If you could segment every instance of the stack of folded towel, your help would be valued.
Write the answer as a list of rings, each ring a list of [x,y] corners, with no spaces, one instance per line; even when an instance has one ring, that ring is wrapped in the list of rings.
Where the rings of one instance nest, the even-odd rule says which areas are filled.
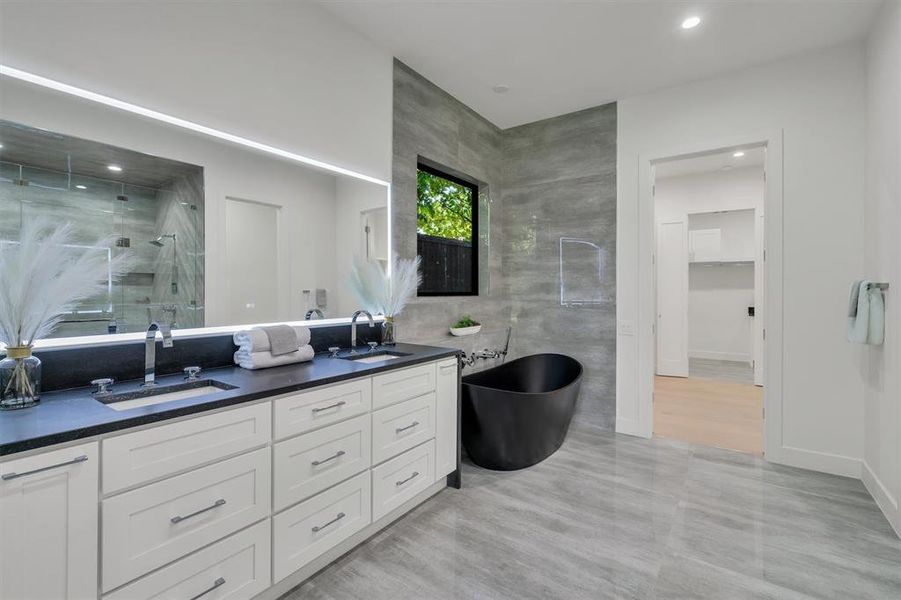
[[[884,340],[884,330],[885,308],[881,290],[874,286],[870,281],[862,280],[852,283],[849,301],[848,322],[848,337],[849,341],[862,344],[881,345]]]
[[[314,351],[310,343],[310,332],[307,327],[299,326],[275,325],[236,332],[233,337],[234,343],[238,346],[238,350],[234,353],[234,362],[245,369],[258,369],[285,365],[313,360]]]

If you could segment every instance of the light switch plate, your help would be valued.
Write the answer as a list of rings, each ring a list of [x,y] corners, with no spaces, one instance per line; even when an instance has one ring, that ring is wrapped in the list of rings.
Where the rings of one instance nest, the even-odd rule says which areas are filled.
[[[635,326],[634,321],[628,320],[617,320],[617,333],[620,335],[628,335],[630,336],[635,335]]]

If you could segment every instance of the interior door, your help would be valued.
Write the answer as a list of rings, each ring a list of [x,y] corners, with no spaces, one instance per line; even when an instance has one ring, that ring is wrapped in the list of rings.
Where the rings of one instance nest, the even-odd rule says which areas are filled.
[[[688,246],[687,223],[683,220],[660,223],[658,227],[656,264],[657,268],[657,374],[667,376],[688,377]]]
[[[228,299],[227,314],[230,323],[256,323],[277,321],[279,316],[279,207],[271,205],[231,198],[226,199],[226,252]]]

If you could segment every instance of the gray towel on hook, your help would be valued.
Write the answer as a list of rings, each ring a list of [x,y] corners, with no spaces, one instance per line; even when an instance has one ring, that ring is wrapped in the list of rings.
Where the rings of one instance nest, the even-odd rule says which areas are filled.
[[[291,353],[297,351],[300,346],[297,335],[293,327],[286,325],[276,325],[262,328],[269,339],[271,349],[269,350],[273,356],[277,356]]]
[[[849,300],[848,318],[857,318],[858,308],[858,303],[860,295],[860,286],[863,282],[863,280],[858,280],[852,283]]]

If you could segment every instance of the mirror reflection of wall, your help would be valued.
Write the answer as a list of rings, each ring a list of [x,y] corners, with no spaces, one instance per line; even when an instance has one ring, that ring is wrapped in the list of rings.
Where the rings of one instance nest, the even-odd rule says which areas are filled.
[[[105,253],[110,260],[121,253],[129,256],[128,271],[122,278],[111,282],[103,296],[83,300],[62,322],[52,336],[63,337],[137,331],[145,330],[151,320],[163,320],[181,328],[203,327],[203,168],[107,145],[0,120],[0,136],[3,146],[0,156],[0,244],[16,243],[21,225],[26,220],[44,219],[52,223],[71,223],[79,251]],[[111,235],[117,238],[112,248],[91,247],[98,239]]]
[[[44,211],[60,219],[84,224],[95,240],[99,231],[115,231],[128,246],[109,250],[135,252],[136,268],[112,288],[111,299],[99,299],[91,304],[92,320],[82,315],[57,330],[56,337],[142,331],[150,319],[170,322],[181,328],[303,320],[306,314],[328,318],[348,317],[359,306],[346,285],[354,254],[386,262],[389,240],[387,187],[211,137],[4,76],[0,97],[0,116],[13,128],[37,131],[108,150],[93,160],[93,170],[67,163],[50,167],[51,149],[45,142],[34,148],[31,161],[14,162],[8,132],[0,130],[0,160],[4,161],[3,172],[0,238],[11,240],[31,208],[21,209],[24,194],[42,190]],[[22,177],[20,163],[32,169],[25,175],[37,183],[39,169],[51,172],[65,191],[16,184]],[[138,157],[155,162],[156,168],[136,169]],[[107,167],[118,162],[131,165],[117,173]],[[133,178],[146,170],[156,177]],[[106,194],[94,201],[90,192]],[[26,207],[39,206],[29,199]],[[116,199],[127,195],[128,203]]]

